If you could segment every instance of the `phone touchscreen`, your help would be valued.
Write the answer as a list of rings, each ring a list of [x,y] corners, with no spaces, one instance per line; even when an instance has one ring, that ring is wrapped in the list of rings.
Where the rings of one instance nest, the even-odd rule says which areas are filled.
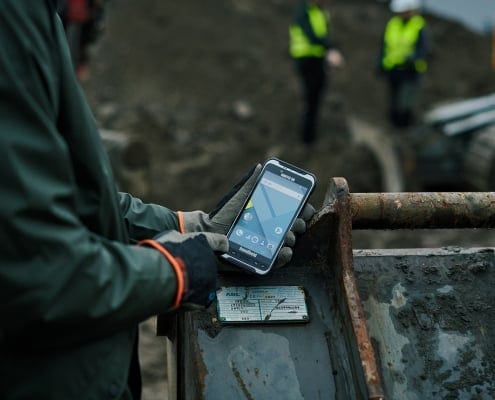
[[[256,186],[242,212],[229,232],[230,248],[229,254],[240,261],[248,264],[258,271],[266,271],[271,267],[278,252],[283,244],[284,238],[305,202],[314,184],[314,180],[303,175],[295,174],[274,164],[267,164]]]

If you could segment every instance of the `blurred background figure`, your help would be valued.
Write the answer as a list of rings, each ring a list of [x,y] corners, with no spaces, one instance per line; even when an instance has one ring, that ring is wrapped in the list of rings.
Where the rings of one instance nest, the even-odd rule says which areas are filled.
[[[430,44],[425,20],[420,14],[420,0],[391,0],[390,9],[395,14],[388,22],[384,30],[379,62],[379,69],[387,79],[389,88],[389,118],[393,126],[401,128],[411,126],[414,122],[414,110],[417,104],[421,77],[427,70],[427,60],[430,54]]]
[[[290,40],[290,55],[295,60],[296,68],[302,84],[304,107],[301,125],[301,140],[307,145],[311,145],[316,139],[316,128],[319,108],[327,79],[327,65],[335,67],[343,66],[344,60],[342,54],[335,47],[330,38],[330,31],[329,27],[330,15],[323,7],[324,0],[301,0],[298,5],[294,18],[289,30]]]
[[[90,54],[89,53],[90,47],[100,36],[104,28],[104,13],[106,0],[59,0],[58,7],[59,14],[63,22],[71,52],[71,56],[78,79],[82,81],[88,78],[90,70],[89,65]]]

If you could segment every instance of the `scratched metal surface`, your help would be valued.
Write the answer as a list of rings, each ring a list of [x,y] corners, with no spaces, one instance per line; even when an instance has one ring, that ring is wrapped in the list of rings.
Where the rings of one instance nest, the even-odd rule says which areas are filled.
[[[381,373],[387,398],[408,400],[431,399],[495,399],[495,254],[493,249],[467,250],[455,249],[432,250],[354,251],[354,263],[361,300],[365,311],[369,333],[380,361]]]
[[[186,351],[184,385],[190,389],[192,384],[198,389],[186,392],[186,398],[224,399],[357,399],[364,398],[363,383],[354,377],[361,366],[349,353],[345,327],[334,303],[337,289],[313,267],[291,267],[278,271],[272,276],[260,278],[242,276],[242,283],[247,286],[258,285],[301,285],[306,289],[309,315],[309,323],[223,325],[216,321],[216,313],[198,313],[185,325]],[[220,284],[225,287],[239,285],[239,275],[222,276]]]

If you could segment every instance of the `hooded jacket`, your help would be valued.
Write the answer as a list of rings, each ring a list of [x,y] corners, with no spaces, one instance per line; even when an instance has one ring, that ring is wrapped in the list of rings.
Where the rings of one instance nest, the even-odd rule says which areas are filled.
[[[178,229],[177,215],[169,209],[156,205],[147,205],[127,194],[117,192],[109,163],[94,120],[74,75],[62,25],[56,13],[56,0],[1,0],[0,5],[0,313],[0,396],[1,400],[20,399],[103,399],[132,398],[127,381],[136,378],[136,327],[141,320],[170,309],[176,290],[175,274],[165,258],[154,249],[135,246],[131,242],[152,236],[165,229]]]

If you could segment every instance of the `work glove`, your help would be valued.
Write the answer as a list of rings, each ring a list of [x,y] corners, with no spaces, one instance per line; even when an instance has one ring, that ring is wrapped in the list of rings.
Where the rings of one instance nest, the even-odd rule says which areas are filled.
[[[189,233],[183,234],[173,230],[160,233],[151,240],[143,240],[139,244],[155,248],[162,253],[167,259],[175,271],[177,279],[177,289],[173,308],[194,309],[208,307],[215,298],[216,289],[217,259],[214,252],[223,253],[228,251],[228,241],[225,235],[207,232],[201,233]]]
[[[202,211],[177,212],[181,232],[211,232],[225,234],[227,233],[235,218],[241,210],[253,188],[262,169],[261,164],[258,164],[247,173],[219,202],[212,211],[208,214]],[[296,234],[300,234],[305,232],[307,223],[315,213],[314,207],[307,203],[300,215],[295,221],[291,229],[286,235],[284,239],[284,245],[281,250],[276,261],[276,267],[282,266],[288,263],[292,258],[293,253],[292,248],[295,244],[296,240]]]

